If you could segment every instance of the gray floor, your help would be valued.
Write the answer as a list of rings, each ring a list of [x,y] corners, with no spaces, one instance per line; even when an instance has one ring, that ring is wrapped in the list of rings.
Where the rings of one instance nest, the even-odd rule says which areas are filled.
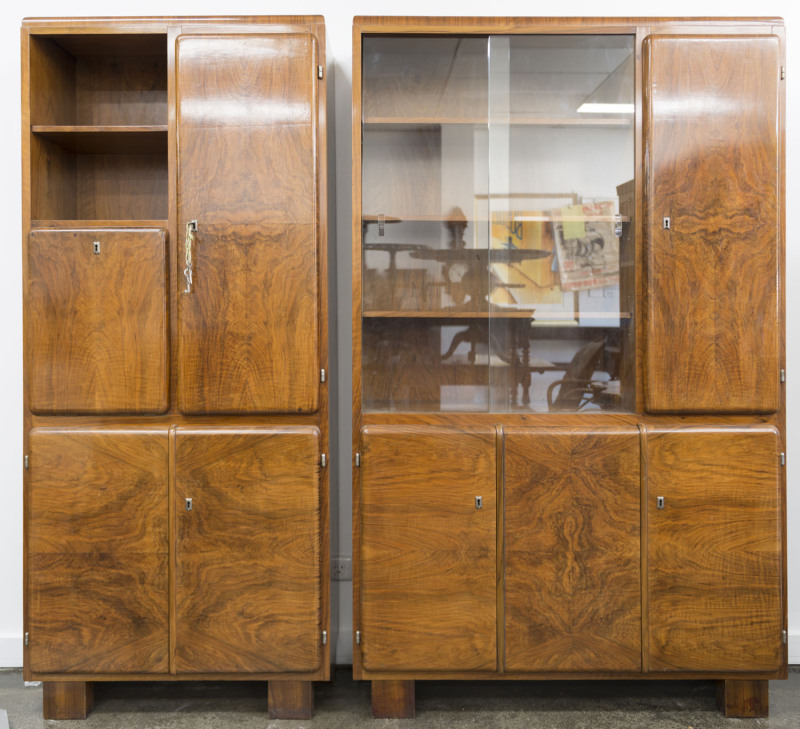
[[[116,729],[250,729],[302,729],[306,727],[329,727],[333,729],[441,728],[554,729],[684,729],[745,728],[798,729],[800,725],[800,668],[792,668],[788,681],[770,682],[770,719],[725,719],[715,709],[714,686],[709,682],[644,681],[638,682],[417,682],[417,720],[372,720],[369,709],[369,683],[352,681],[349,669],[338,669],[333,683],[315,685],[315,718],[310,721],[270,721],[267,715],[266,686],[261,683],[97,683],[94,710],[85,722],[45,722],[41,717],[41,687],[24,687],[20,671],[0,671],[0,708],[7,711],[11,729],[28,729],[63,726],[79,729],[111,728]]]

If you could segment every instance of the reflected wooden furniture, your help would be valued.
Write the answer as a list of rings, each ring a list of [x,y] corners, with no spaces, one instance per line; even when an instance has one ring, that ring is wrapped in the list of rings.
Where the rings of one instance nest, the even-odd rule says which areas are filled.
[[[46,719],[84,718],[90,709],[93,682],[105,680],[268,680],[269,713],[272,718],[309,718],[313,708],[313,682],[330,676],[329,499],[328,286],[325,30],[321,17],[286,16],[237,18],[31,19],[23,22],[23,273],[25,297],[25,677],[43,681]]]
[[[766,716],[769,680],[787,676],[784,336],[784,30],[780,18],[708,19],[364,18],[355,19],[353,88],[354,582],[354,675],[372,682],[373,716],[413,717],[415,680],[460,679],[670,678],[718,680],[720,706],[727,716]],[[590,316],[538,307],[501,307],[482,297],[444,296],[459,276],[419,260],[454,257],[443,229],[454,204],[467,212],[466,253],[491,258],[492,212],[471,211],[463,199],[506,200],[511,206],[528,167],[542,166],[551,148],[526,146],[528,139],[597,140],[602,128],[619,137],[628,127],[634,153],[628,176],[604,181],[619,206],[620,305]],[[536,64],[519,49],[566,49],[570,44],[615,52],[629,42],[632,116],[583,116],[574,109],[546,114],[533,106],[549,96],[526,87]],[[529,379],[537,356],[552,363],[539,374],[557,380],[580,347],[602,339],[606,348],[586,368],[610,374],[613,409],[552,412],[535,408],[535,391],[497,352],[522,353],[521,338],[529,343]],[[421,280],[438,293],[412,302],[402,289]],[[492,189],[500,168],[517,186]],[[531,393],[528,403],[508,395],[510,383]],[[510,337],[512,318],[532,334]],[[529,215],[558,225],[558,212]],[[376,304],[376,280],[391,294]],[[510,88],[508,106],[492,106]],[[542,341],[562,356],[544,356]]]

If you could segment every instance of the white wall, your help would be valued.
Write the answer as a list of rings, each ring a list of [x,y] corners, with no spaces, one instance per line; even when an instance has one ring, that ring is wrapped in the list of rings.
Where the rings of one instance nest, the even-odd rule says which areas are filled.
[[[326,17],[329,45],[329,72],[336,73],[336,113],[338,278],[340,308],[337,316],[339,332],[340,455],[332,462],[338,469],[340,487],[338,543],[331,546],[334,554],[350,555],[350,380],[350,158],[352,19],[353,15],[430,15],[433,8],[436,15],[546,15],[554,5],[520,0],[497,0],[490,4],[473,0],[441,0],[433,6],[429,0],[406,0],[402,3],[379,3],[372,0],[314,0],[308,3],[267,0],[228,0],[224,3],[205,0],[141,0],[111,4],[94,0],[28,0],[25,4],[10,3],[0,8],[4,21],[0,25],[0,98],[4,98],[6,111],[0,118],[0,137],[6,140],[0,152],[2,164],[0,219],[6,220],[5,257],[0,268],[0,310],[5,312],[0,323],[0,341],[5,342],[6,353],[0,361],[0,379],[5,385],[0,392],[0,472],[4,477],[0,486],[0,666],[20,666],[22,661],[22,373],[20,215],[19,28],[23,16],[46,16],[278,14],[298,13],[321,14]],[[777,0],[768,4],[731,0],[722,5],[711,0],[652,0],[644,6],[639,0],[572,0],[569,4],[570,15],[659,16],[714,16],[720,13],[743,16],[758,14],[784,17],[788,30],[787,82],[788,87],[787,200],[790,209],[787,222],[788,402],[789,601],[790,663],[800,663],[800,532],[792,526],[800,524],[800,468],[793,468],[800,435],[800,319],[793,315],[800,306],[800,244],[794,240],[800,224],[793,215],[792,202],[798,200],[798,176],[800,172],[800,145],[795,133],[800,89],[800,54],[793,30],[800,25],[800,4],[793,0]],[[352,607],[349,584],[343,584],[337,659],[342,664],[350,661]]]

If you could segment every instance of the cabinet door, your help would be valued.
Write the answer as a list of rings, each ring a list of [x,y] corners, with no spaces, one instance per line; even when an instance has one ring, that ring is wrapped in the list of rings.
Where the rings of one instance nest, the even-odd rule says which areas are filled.
[[[36,413],[161,413],[167,409],[168,355],[165,231],[159,229],[35,229],[30,234],[28,250],[28,289],[27,312],[30,409]]]
[[[779,188],[779,38],[772,36],[705,37],[701,36],[650,36],[644,43],[645,73],[644,141],[646,178],[645,263],[646,292],[645,405],[652,412],[772,412],[779,406],[779,260],[782,192]]]
[[[307,33],[179,36],[177,43],[178,217],[182,232],[187,222],[197,220],[197,235],[179,248],[179,290],[188,288],[184,271],[188,246],[193,266],[191,293],[179,295],[179,408],[186,413],[309,412],[317,410],[319,381],[319,296],[317,151],[317,51],[315,38]]]
[[[360,589],[362,666],[368,670],[400,670],[437,671],[496,670],[496,438],[494,428],[460,429],[437,427],[371,427],[362,429],[360,529],[361,574]]]
[[[639,461],[639,430],[634,427],[577,428],[504,428],[504,503],[506,671],[641,671],[640,494]]]
[[[321,516],[319,476],[319,430],[312,427],[233,429],[176,429],[176,516],[176,643],[175,666],[178,673],[227,673],[313,671],[321,666]]]
[[[29,633],[28,666],[34,673],[165,673],[168,669],[168,440],[166,430],[35,429],[31,432],[27,509],[28,612],[26,629]]]
[[[781,522],[782,503],[777,430],[765,427],[688,427],[680,429],[648,429],[646,436],[649,610],[649,668],[655,671],[687,670],[700,671],[773,671],[781,668],[784,650],[781,634],[783,628]]]

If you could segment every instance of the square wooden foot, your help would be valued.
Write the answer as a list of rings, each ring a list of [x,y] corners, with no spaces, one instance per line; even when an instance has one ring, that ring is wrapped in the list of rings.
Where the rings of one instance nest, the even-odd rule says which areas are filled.
[[[43,718],[47,720],[85,719],[91,711],[93,700],[93,682],[75,681],[60,682],[46,681],[43,685]]]
[[[769,707],[768,680],[726,680],[717,681],[717,705],[726,717],[737,718],[755,718],[768,717]]]
[[[313,714],[313,683],[309,681],[269,681],[268,690],[268,705],[269,719],[311,719]]]
[[[415,680],[372,680],[371,685],[371,694],[372,714],[373,718],[415,718]]]

